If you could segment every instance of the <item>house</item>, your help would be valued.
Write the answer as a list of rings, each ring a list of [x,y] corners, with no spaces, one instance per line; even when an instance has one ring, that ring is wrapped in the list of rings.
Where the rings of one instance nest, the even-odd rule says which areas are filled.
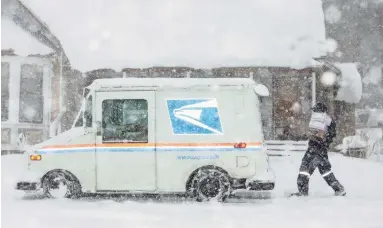
[[[49,130],[51,119],[55,113],[57,104],[55,94],[51,94],[54,90],[54,78],[52,67],[51,59],[42,57],[32,56],[19,56],[11,52],[6,53],[2,50],[1,68],[2,98],[2,153],[9,152],[15,152],[20,149],[18,143],[20,133],[24,134],[28,144],[35,144],[41,142],[49,137]]]
[[[63,76],[76,72],[68,68],[67,64],[65,68],[63,62],[69,64],[60,44],[56,38],[49,30],[44,23],[39,20],[33,13],[18,0],[4,0],[2,4],[2,108],[2,154],[9,153],[21,152],[20,136],[22,132],[25,139],[25,143],[32,145],[47,139],[57,133],[57,126],[61,126],[60,122],[62,116],[68,116],[63,110],[62,105],[67,98],[64,98],[61,86]]]

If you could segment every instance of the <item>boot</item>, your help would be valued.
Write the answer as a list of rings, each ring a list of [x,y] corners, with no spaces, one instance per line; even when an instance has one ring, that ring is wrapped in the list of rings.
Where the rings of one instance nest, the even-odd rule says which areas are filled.
[[[298,193],[294,193],[298,196],[308,196],[309,188],[309,177],[306,175],[299,174],[297,179]]]
[[[339,190],[341,191],[335,191],[335,194],[333,195],[338,196],[345,196],[346,194],[347,193],[343,190]]]
[[[333,173],[331,173],[331,174],[325,177],[324,178],[328,185],[334,190],[335,194],[335,196],[345,196],[346,194],[344,187],[340,183],[335,177]]]
[[[289,195],[290,197],[295,196],[299,197],[304,196],[308,196],[308,194],[306,193],[299,192],[295,193],[292,193]]]

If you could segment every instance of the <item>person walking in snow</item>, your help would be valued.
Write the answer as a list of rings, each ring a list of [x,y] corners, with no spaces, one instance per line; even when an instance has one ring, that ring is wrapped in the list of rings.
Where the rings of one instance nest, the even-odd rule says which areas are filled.
[[[327,113],[327,107],[322,103],[317,103],[312,109],[312,115],[309,124],[309,137],[308,148],[302,160],[297,180],[298,190],[299,192],[291,195],[300,196],[308,196],[309,182],[311,176],[317,167],[318,167],[320,173],[329,186],[334,190],[335,194],[344,196],[346,193],[344,188],[336,178],[331,169],[331,164],[328,158],[328,153],[329,145],[332,143],[333,139],[336,135],[336,123]]]

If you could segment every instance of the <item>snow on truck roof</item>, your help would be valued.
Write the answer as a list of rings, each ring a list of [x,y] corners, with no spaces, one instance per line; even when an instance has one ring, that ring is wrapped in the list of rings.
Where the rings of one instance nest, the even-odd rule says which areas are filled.
[[[89,89],[116,88],[127,87],[169,87],[184,88],[196,86],[231,86],[252,85],[256,85],[255,81],[249,78],[110,78],[106,79],[98,79],[94,80],[92,84],[87,87]]]

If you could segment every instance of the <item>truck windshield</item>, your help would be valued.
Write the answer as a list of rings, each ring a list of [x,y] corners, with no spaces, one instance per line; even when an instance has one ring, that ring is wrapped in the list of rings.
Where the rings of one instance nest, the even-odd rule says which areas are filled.
[[[83,125],[83,113],[84,112],[80,111],[79,115],[75,122],[74,127],[82,127]]]
[[[85,105],[84,116],[85,123],[85,127],[92,127],[92,119],[93,121],[92,114],[92,95],[90,95],[86,101]]]
[[[88,99],[84,98],[82,102],[82,104],[79,113],[78,113],[76,118],[72,127],[83,127],[84,122],[83,115],[86,115],[87,117],[89,122],[86,123],[91,126],[92,118],[92,110],[91,112],[92,105],[91,107],[92,100],[91,95]],[[85,89],[84,92],[85,94]],[[84,112],[85,110],[85,114]],[[88,92],[89,94],[89,91]]]

